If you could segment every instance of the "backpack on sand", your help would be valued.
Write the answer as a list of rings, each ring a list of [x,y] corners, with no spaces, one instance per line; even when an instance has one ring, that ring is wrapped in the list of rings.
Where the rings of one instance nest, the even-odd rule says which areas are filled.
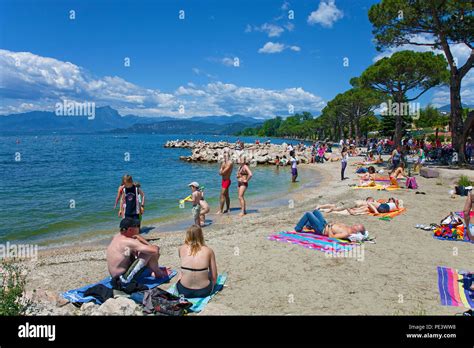
[[[407,177],[406,182],[406,188],[409,189],[418,189],[418,186],[415,177]]]
[[[143,303],[145,313],[152,313],[156,315],[181,316],[185,314],[186,310],[192,307],[192,303],[184,299],[177,296],[171,294],[166,291],[157,287],[143,292]]]

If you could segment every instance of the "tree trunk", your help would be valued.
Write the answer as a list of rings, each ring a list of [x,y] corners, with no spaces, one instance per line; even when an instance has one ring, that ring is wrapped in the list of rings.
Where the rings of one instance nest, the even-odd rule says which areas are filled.
[[[394,139],[394,143],[395,147],[399,146],[401,142],[403,131],[403,121],[402,114],[401,110],[402,110],[402,103],[397,101],[398,105],[398,111],[396,115],[392,115],[392,117],[395,117],[395,126]]]
[[[361,136],[360,132],[360,128],[359,119],[358,117],[355,121],[354,126],[355,131],[355,135],[357,139],[360,139]]]
[[[468,133],[464,131],[464,126],[462,118],[461,90],[461,79],[457,71],[455,72],[451,71],[450,86],[450,103],[451,113],[450,126],[452,134],[452,145],[454,150],[458,153],[458,157],[460,162],[465,162],[464,144],[466,140],[464,135]]]

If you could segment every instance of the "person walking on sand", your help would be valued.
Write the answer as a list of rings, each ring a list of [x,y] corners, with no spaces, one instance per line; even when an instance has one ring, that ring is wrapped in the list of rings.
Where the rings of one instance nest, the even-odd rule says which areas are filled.
[[[221,185],[220,204],[220,208],[217,214],[227,213],[230,209],[230,201],[229,190],[231,183],[231,176],[233,168],[233,162],[229,159],[229,155],[226,150],[223,154],[223,161],[220,167],[219,173],[222,177]],[[226,206],[226,210],[224,210],[224,203]]]
[[[291,170],[292,178],[292,182],[295,183],[298,176],[297,165],[297,160],[295,157],[295,152],[291,150],[290,155]]]
[[[191,187],[192,193],[191,197],[193,206],[192,209],[192,213],[195,225],[200,226],[201,226],[201,220],[200,216],[201,210],[201,206],[200,202],[202,198],[202,193],[199,189],[199,184],[196,182],[192,182],[187,186]]]
[[[240,166],[237,172],[238,190],[238,196],[241,208],[241,212],[238,216],[243,216],[247,213],[246,210],[246,202],[244,196],[246,191],[248,187],[248,184],[251,179],[253,175],[247,163],[245,155],[240,157],[239,162]]]
[[[341,181],[345,180],[347,178],[343,175],[345,174],[345,170],[347,166],[348,156],[347,148],[345,147],[343,147],[341,153]]]

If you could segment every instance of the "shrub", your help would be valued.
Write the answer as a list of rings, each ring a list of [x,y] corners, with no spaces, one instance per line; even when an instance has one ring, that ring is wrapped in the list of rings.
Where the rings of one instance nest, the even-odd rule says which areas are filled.
[[[467,186],[472,186],[473,183],[470,180],[468,176],[463,175],[459,178],[458,182],[458,186],[469,187]]]
[[[0,293],[0,316],[16,316],[24,314],[31,304],[32,303],[24,298],[26,281],[26,276],[25,269],[19,264],[13,260],[7,260],[3,259],[0,263],[0,280],[1,284]]]

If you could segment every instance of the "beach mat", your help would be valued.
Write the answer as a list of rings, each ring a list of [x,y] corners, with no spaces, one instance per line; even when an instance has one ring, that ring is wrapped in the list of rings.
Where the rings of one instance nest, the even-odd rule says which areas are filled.
[[[468,275],[469,272],[463,271],[459,271],[455,269],[444,267],[437,267],[438,277],[438,284],[441,301],[441,304],[445,306],[459,306],[474,309],[474,291],[469,290],[472,280]]]
[[[97,304],[102,304],[99,300],[92,296],[84,296],[84,293],[90,288],[96,285],[102,284],[108,288],[112,289],[112,277],[107,277],[101,281],[93,284],[87,285],[83,287],[77,289],[66,291],[60,295],[72,303],[84,303],[92,301]],[[137,280],[139,284],[143,284],[145,286],[149,289],[153,288],[167,282],[175,276],[177,272],[173,270],[170,273],[167,277],[160,278],[156,278],[151,276],[152,271],[148,268],[146,268]],[[164,269],[163,267],[160,268]]]
[[[310,230],[305,229],[304,232],[285,231],[269,236],[268,239],[271,240],[290,243],[300,245],[306,248],[334,253],[340,252],[349,251],[359,243],[353,243],[349,241],[325,236],[309,232]]]
[[[402,188],[400,187],[388,187],[384,188],[384,186],[379,184],[372,186],[353,186],[350,188],[355,189],[371,189],[392,191],[397,190]]]
[[[209,302],[217,293],[223,289],[225,282],[227,278],[227,274],[223,273],[218,275],[216,285],[212,293],[208,296],[204,298],[186,298],[186,300],[192,303],[192,307],[188,311],[196,313],[201,312],[204,308]],[[176,282],[166,291],[172,295],[179,296],[176,286]]]
[[[453,239],[437,236],[433,233],[432,235],[434,239],[442,240],[443,241],[447,241],[462,242],[473,243],[474,245],[474,240],[470,240],[468,237],[468,233],[466,230],[464,233],[463,239]],[[469,224],[470,228],[473,228],[473,224]]]
[[[388,217],[392,218],[401,214],[405,211],[406,211],[406,208],[401,208],[390,212],[384,213],[374,213],[370,212],[367,214],[371,216],[382,217]]]

